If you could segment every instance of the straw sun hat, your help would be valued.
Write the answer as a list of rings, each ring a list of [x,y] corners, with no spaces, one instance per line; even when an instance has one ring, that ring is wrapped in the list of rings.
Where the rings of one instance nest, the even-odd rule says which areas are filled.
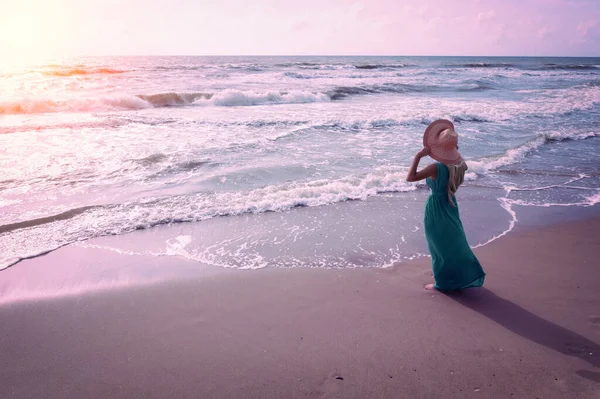
[[[427,127],[423,137],[423,145],[431,150],[430,151],[429,156],[435,160],[444,164],[452,165],[460,163],[463,159],[458,151],[458,136],[454,129],[454,124],[450,121],[441,119],[433,122]]]

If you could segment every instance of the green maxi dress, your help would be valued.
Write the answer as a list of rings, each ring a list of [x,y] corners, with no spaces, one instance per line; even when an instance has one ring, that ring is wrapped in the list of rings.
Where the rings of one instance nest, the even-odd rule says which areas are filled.
[[[449,178],[448,166],[437,162],[437,178],[434,180],[427,178],[426,183],[431,188],[431,193],[426,202],[424,216],[425,233],[432,260],[433,272],[435,280],[435,288],[444,291],[456,290],[474,287],[482,287],[484,280],[485,274],[478,260],[469,247],[460,217],[456,199],[452,195],[453,205],[449,203],[447,189]]]

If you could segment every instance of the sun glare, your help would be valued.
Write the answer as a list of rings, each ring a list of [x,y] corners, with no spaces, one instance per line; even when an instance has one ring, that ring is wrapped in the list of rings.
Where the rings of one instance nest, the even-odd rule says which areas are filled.
[[[39,63],[51,58],[57,56],[64,39],[64,23],[65,17],[56,3],[43,0],[31,1],[12,1],[1,2],[0,9],[0,70],[12,70]]]

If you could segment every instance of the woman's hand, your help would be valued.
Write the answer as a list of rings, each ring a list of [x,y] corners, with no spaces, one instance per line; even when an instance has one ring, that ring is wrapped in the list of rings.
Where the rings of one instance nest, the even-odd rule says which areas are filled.
[[[420,158],[424,157],[428,155],[429,155],[430,151],[429,147],[422,147],[424,148],[415,155],[419,157]]]
[[[418,181],[424,179],[428,177],[435,178],[437,175],[437,168],[436,164],[432,164],[421,170],[422,171],[417,172],[417,168],[421,158],[426,156],[430,154],[430,150],[429,147],[423,147],[423,149],[416,154],[412,164],[408,172],[406,179],[409,182],[413,182]]]

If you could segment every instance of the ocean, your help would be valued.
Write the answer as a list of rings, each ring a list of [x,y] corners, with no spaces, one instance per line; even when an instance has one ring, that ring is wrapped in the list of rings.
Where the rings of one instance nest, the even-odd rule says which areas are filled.
[[[67,245],[92,246],[123,253],[159,256],[183,256],[205,264],[250,269],[272,266],[295,267],[380,267],[427,254],[422,228],[423,206],[428,191],[424,183],[406,183],[405,175],[415,153],[421,149],[424,129],[431,121],[444,117],[453,121],[459,134],[459,148],[469,167],[465,183],[457,193],[462,218],[471,246],[483,245],[513,230],[525,213],[544,208],[584,209],[600,202],[600,58],[426,57],[193,57],[109,57],[72,59],[24,68],[0,68],[0,269]],[[134,245],[120,238],[139,229],[149,233],[149,239]]]

